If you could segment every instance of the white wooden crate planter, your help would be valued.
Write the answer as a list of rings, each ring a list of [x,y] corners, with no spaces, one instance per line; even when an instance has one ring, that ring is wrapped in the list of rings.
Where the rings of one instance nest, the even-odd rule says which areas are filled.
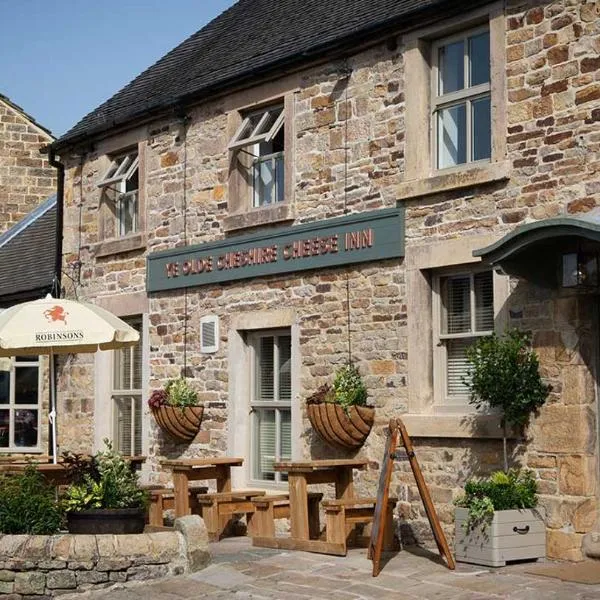
[[[455,508],[455,556],[457,561],[465,562],[495,567],[504,566],[510,561],[541,558],[546,556],[546,536],[545,525],[536,512],[530,509],[496,511],[492,521],[483,532],[480,526],[468,532],[464,526],[468,517],[468,508]]]

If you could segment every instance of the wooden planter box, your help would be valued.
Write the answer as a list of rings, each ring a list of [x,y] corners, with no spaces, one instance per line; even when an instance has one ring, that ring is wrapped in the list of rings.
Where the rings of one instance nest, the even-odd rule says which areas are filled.
[[[495,567],[505,566],[508,561],[543,558],[546,553],[546,531],[545,524],[532,509],[495,511],[493,520],[483,533],[480,527],[468,533],[464,526],[468,516],[468,508],[456,508],[455,513],[455,556],[457,561],[465,562]]]
[[[169,406],[159,406],[161,407],[151,409],[154,417],[162,431],[176,441],[183,443],[190,442],[194,439],[200,428],[202,421],[204,406],[194,406],[181,408]]]
[[[347,414],[341,406],[331,403],[321,403],[319,404],[307,404],[307,411],[310,422],[317,433],[324,441],[336,447],[346,449],[356,449],[362,446],[369,434],[374,421],[375,409],[370,407],[358,406],[351,406]]]

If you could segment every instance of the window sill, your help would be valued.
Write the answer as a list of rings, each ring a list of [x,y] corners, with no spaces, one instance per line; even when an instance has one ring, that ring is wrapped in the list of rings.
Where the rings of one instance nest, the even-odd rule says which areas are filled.
[[[223,227],[226,232],[280,222],[293,220],[295,216],[293,209],[289,204],[283,203],[277,205],[256,209],[252,209],[247,212],[229,215],[224,218],[223,223]]]
[[[490,163],[473,167],[466,167],[439,174],[423,179],[409,180],[399,184],[396,189],[398,200],[405,200],[452,190],[470,187],[478,185],[500,181],[508,180],[510,176],[510,165],[509,161]]]
[[[145,233],[138,232],[122,238],[106,240],[95,245],[94,248],[94,253],[96,258],[106,257],[112,255],[125,253],[137,250],[144,250],[146,247],[146,237]]]
[[[401,416],[408,432],[411,437],[468,438],[475,439],[479,438],[486,439],[502,439],[502,434],[501,420],[499,415],[488,415],[466,414],[460,415],[426,414],[406,414]],[[513,431],[509,431],[509,438],[519,437]]]

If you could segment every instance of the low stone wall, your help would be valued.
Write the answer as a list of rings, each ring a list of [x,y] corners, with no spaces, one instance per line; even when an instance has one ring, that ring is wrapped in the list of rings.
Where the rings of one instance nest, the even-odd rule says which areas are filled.
[[[68,534],[48,536],[36,535],[4,535],[0,537],[0,597],[12,600],[47,598],[72,592],[103,588],[129,581],[153,579],[197,571],[205,567],[210,559],[206,529],[201,518],[195,515],[176,519],[173,530],[133,535],[78,535]]]

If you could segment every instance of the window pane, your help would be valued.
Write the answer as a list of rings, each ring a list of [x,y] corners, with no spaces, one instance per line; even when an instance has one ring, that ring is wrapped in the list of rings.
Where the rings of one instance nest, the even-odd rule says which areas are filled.
[[[254,477],[257,479],[267,480],[271,481],[275,479],[275,472],[273,468],[273,463],[275,459],[276,443],[276,428],[275,411],[266,409],[256,409],[255,417],[256,429],[255,439],[256,447],[256,456]]]
[[[15,367],[15,404],[38,404],[38,367]]]
[[[283,202],[284,198],[284,158],[283,154],[274,158],[275,162],[276,191],[275,202]]]
[[[291,410],[280,410],[280,421],[281,425],[280,432],[280,443],[281,453],[280,460],[291,460]]]
[[[451,340],[447,340],[447,386],[446,390],[448,398],[457,397],[463,398],[468,395],[468,390],[466,386],[463,382],[463,378],[468,374],[468,365],[466,359],[466,350],[475,340],[471,338],[463,339]]]
[[[259,355],[256,366],[257,376],[257,399],[260,401],[270,401],[274,400],[274,337],[262,337],[260,340]]]
[[[255,207],[272,204],[275,185],[275,162],[273,158],[269,158],[258,160],[254,163],[254,203]]]
[[[38,411],[30,409],[21,409],[19,410],[15,410],[14,423],[15,429],[14,438],[15,446],[20,447],[35,447],[38,443]]]
[[[475,300],[475,327],[477,331],[492,331],[494,327],[493,285],[493,276],[491,271],[475,274],[474,278]]]
[[[132,437],[131,433],[132,429],[132,397],[120,398],[115,399],[115,430],[114,437],[115,449],[120,452],[127,455],[132,454]]]
[[[275,122],[281,113],[284,107],[277,107],[267,111],[267,118],[261,123],[259,128],[257,128],[253,135],[259,135],[268,133],[271,129],[275,123]]]
[[[0,410],[0,447],[9,447],[9,417],[9,410]]]
[[[135,412],[134,419],[135,419],[134,426],[134,446],[132,450],[133,455],[142,455],[142,401],[141,397],[136,397],[134,401],[134,408]]]
[[[445,168],[465,163],[466,161],[466,108],[464,103],[450,108],[440,110],[438,113],[438,168]]]
[[[470,77],[470,86],[474,86],[485,83],[490,82],[490,53],[489,32],[486,32],[469,38]]]
[[[291,401],[291,336],[281,336],[278,338],[279,348],[279,360],[280,364],[279,371],[279,400],[287,401]]]
[[[10,371],[0,371],[0,404],[8,404],[10,399]]]
[[[491,155],[491,127],[490,96],[473,101],[471,105],[472,109],[472,151],[473,155],[472,160],[490,159]]]
[[[442,324],[442,332],[446,334],[467,333],[471,331],[470,294],[470,276],[462,277],[444,278],[442,281],[442,300],[445,311],[446,322]]]
[[[450,93],[464,88],[464,40],[442,46],[439,50],[439,95]]]
[[[118,202],[118,211],[119,229],[120,235],[126,235],[137,230],[137,192],[130,192],[125,194],[120,194]]]

